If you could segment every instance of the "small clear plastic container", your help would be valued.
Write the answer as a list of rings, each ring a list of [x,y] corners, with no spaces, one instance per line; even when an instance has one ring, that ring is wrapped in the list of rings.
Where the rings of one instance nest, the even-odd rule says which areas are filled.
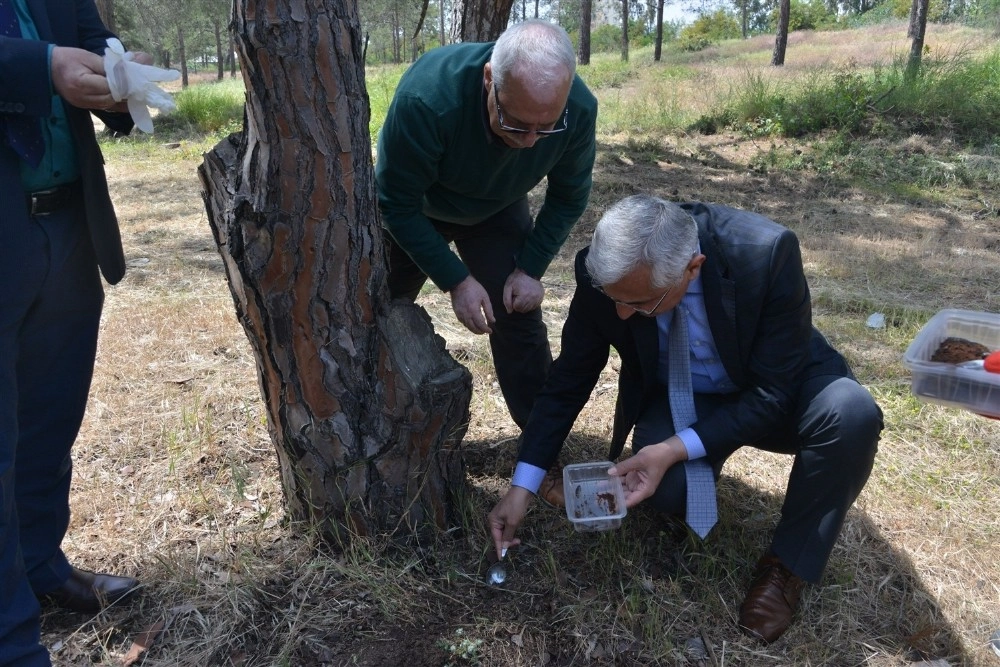
[[[981,344],[994,351],[1000,349],[1000,314],[951,309],[940,311],[929,320],[910,344],[903,357],[903,363],[912,373],[911,392],[921,400],[966,409],[979,414],[1000,417],[1000,374],[986,371],[982,368],[965,367],[951,363],[929,361],[945,338],[955,337]]]
[[[608,469],[614,465],[610,462],[591,462],[567,465],[563,469],[563,479],[566,513],[577,531],[586,532],[605,531],[619,527],[626,513],[624,493],[620,477],[608,475]]]

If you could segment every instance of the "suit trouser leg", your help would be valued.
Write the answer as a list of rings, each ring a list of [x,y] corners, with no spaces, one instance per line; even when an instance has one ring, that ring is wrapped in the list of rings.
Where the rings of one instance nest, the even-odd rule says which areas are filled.
[[[778,525],[773,536],[771,549],[791,571],[806,581],[815,582],[819,580],[839,535],[848,511],[865,485],[872,469],[883,424],[882,413],[869,392],[851,378],[820,376],[809,380],[801,387],[804,403],[797,413],[798,433],[793,429],[757,445],[767,449],[774,449],[798,435],[799,440]]]
[[[525,198],[478,224],[471,226],[434,222],[435,227],[448,242],[454,241],[459,254],[473,276],[483,287],[489,296],[496,321],[489,339],[498,382],[513,421],[522,428],[527,421],[536,394],[544,383],[552,360],[547,333],[540,307],[526,313],[507,313],[503,304],[503,289],[508,277],[516,267],[514,258],[532,229],[532,218]],[[399,246],[387,236],[390,267],[389,283],[391,295],[415,299],[427,278]]]
[[[29,580],[36,594],[42,595],[62,585],[70,575],[70,566],[60,546],[69,523],[69,497],[72,467],[70,450],[77,436],[85,411],[95,359],[99,325],[104,295],[86,224],[81,213],[72,208],[35,219],[49,239],[49,270],[34,303],[21,328],[17,375],[19,400],[18,419],[17,498],[22,555]]]
[[[785,426],[751,446],[769,451],[795,455],[780,519],[770,548],[792,572],[809,582],[819,581],[849,509],[865,484],[871,471],[882,426],[882,414],[869,392],[852,378],[833,376],[819,376],[806,381],[800,389],[800,400],[794,414]],[[662,395],[640,416],[633,439],[633,450],[661,441],[674,434],[665,387]],[[684,517],[686,484],[683,466],[672,466],[648,503],[660,511]],[[722,404],[735,400],[735,396],[695,394],[699,419],[710,419],[712,411]],[[709,451],[707,457],[718,476],[724,463],[739,447],[723,451]]]
[[[53,568],[57,586],[70,572],[59,547],[68,519],[68,456],[86,400],[86,392],[72,391],[73,379],[63,372],[64,349],[71,349],[93,337],[100,308],[93,314],[93,280],[101,289],[84,221],[68,209],[47,219],[34,218],[15,225],[11,216],[0,230],[0,488],[3,512],[0,521],[0,665],[37,666],[50,665],[48,653],[39,643],[39,608],[30,573]],[[83,345],[90,351],[82,366],[89,368],[93,362],[93,343]],[[45,335],[51,327],[63,330],[60,337]],[[53,425],[52,437],[37,437]],[[89,313],[84,319],[74,316],[80,309]],[[44,385],[49,388],[39,396],[37,387]],[[46,303],[55,291],[57,303]],[[45,405],[29,405],[41,397]],[[36,488],[48,489],[50,493],[39,493]]]

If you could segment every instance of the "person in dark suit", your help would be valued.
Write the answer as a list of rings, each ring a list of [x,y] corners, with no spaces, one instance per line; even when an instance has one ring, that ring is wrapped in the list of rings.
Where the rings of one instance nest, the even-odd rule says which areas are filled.
[[[111,34],[102,23],[93,0],[0,0],[0,495],[0,665],[50,665],[49,654],[39,642],[39,601],[90,614],[131,594],[139,586],[135,578],[93,573],[71,566],[60,547],[69,523],[70,450],[82,421],[92,374],[104,294],[98,267],[111,285],[123,278],[125,263],[118,227],[89,110],[94,110],[113,131],[128,133],[133,125],[124,103],[114,102],[105,76],[102,55]],[[137,54],[136,61],[151,65],[149,55]]]
[[[616,464],[609,473],[622,476],[628,507],[644,501],[661,512],[682,517],[705,497],[688,501],[688,469],[695,464],[705,466],[713,509],[714,484],[727,458],[743,445],[795,456],[779,523],[768,551],[760,559],[738,618],[741,630],[768,643],[775,640],[790,626],[804,582],[819,581],[849,508],[869,478],[882,426],[882,414],[869,392],[857,382],[845,360],[812,325],[810,297],[796,237],[791,231],[764,217],[720,205],[697,203],[676,204],[639,194],[613,205],[597,224],[591,246],[578,253],[575,266],[577,284],[562,334],[562,348],[536,401],[524,433],[512,485],[487,519],[497,551],[519,544],[515,535],[534,493],[596,385],[613,346],[620,358],[618,393],[609,457],[613,462],[620,454],[631,431],[633,456]],[[668,345],[676,311],[686,313],[686,353],[694,413],[688,426],[677,428],[673,423]]]

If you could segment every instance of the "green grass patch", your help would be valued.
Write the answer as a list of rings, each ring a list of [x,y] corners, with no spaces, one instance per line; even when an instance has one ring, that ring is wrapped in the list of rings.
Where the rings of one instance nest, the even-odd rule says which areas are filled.
[[[193,85],[174,94],[174,99],[178,109],[160,119],[160,124],[167,130],[181,130],[187,127],[204,134],[228,134],[241,129],[245,103],[245,89],[242,79],[228,79],[221,82]]]
[[[935,57],[925,56],[920,73],[912,79],[907,79],[905,59],[899,58],[890,64],[865,67],[850,63],[832,70],[817,70],[792,82],[778,82],[758,70],[748,70],[734,85],[721,109],[700,117],[691,128],[708,133],[725,126],[752,136],[801,137],[831,129],[852,136],[891,137],[917,133],[950,135],[961,141],[975,144],[990,143],[1000,132],[1000,48],[996,48],[981,57],[961,50]]]
[[[366,68],[366,85],[371,109],[369,127],[372,143],[376,143],[378,134],[382,126],[400,78],[406,69],[408,65],[386,65]]]

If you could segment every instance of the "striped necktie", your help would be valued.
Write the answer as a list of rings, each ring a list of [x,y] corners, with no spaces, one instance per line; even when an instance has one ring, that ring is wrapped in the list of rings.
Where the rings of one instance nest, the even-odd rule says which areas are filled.
[[[674,308],[674,314],[668,339],[668,361],[669,365],[668,382],[669,401],[675,432],[679,432],[697,420],[694,402],[690,366],[690,351],[688,333],[687,310],[681,303]],[[717,511],[715,482],[713,469],[704,458],[684,461],[687,488],[686,501],[686,523],[703,539],[717,522]]]
[[[4,118],[6,126],[5,131],[8,144],[14,151],[32,167],[37,167],[40,163],[45,150],[45,146],[40,125],[39,118],[29,115],[7,113]],[[20,38],[22,35],[13,0],[0,0],[0,36]]]

